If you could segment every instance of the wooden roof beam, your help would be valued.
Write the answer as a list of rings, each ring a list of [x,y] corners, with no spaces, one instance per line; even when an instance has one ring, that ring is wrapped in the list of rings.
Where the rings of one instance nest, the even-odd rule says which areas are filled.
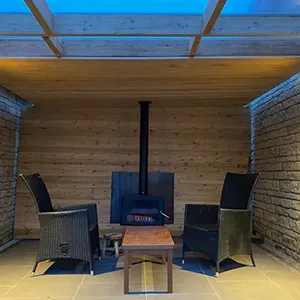
[[[95,58],[110,59],[118,57],[126,59],[145,58],[188,58],[188,44],[186,40],[178,39],[180,40],[148,39],[129,39],[125,40],[119,39],[68,39],[63,42],[64,52],[64,58]],[[252,38],[224,39],[203,39],[194,57],[226,57],[230,58],[245,57],[300,57],[300,38]],[[52,52],[42,40],[33,39],[31,40],[0,39],[0,57],[5,57],[18,58],[22,57],[33,58],[56,58]]]
[[[53,29],[54,16],[51,11],[50,8],[47,3],[46,0],[23,0],[31,11],[35,18],[42,28],[46,34],[42,36],[44,40],[55,55],[59,58],[62,56],[63,48],[62,50],[62,45],[60,39],[57,37],[51,37],[53,36],[53,32],[52,27]]]
[[[202,26],[202,30],[201,34],[204,35],[209,35],[215,24],[217,20],[220,15],[222,10],[225,5],[227,0],[208,0],[208,3],[204,11],[203,15]],[[193,37],[195,38],[191,38],[189,48],[189,55],[190,57],[194,57],[196,53],[201,40],[201,37]]]
[[[143,15],[133,14],[116,15],[108,14],[59,14],[53,16],[52,28],[50,27],[52,34],[47,36],[147,36],[202,37],[200,25],[203,23],[203,15],[186,15],[182,14],[174,15],[155,15],[147,14]],[[220,15],[211,32],[207,36],[264,37],[300,37],[300,15]],[[47,35],[36,20],[31,14],[0,14],[0,36],[42,36]]]

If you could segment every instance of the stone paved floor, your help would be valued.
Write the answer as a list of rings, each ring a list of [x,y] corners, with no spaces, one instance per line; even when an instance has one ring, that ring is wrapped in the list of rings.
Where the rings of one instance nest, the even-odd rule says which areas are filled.
[[[221,273],[217,279],[213,276],[215,268],[211,262],[191,253],[186,260],[186,264],[182,267],[180,257],[181,248],[180,241],[176,244],[173,263],[174,275],[174,294],[166,294],[166,266],[160,264],[160,258],[149,257],[135,258],[130,273],[130,295],[123,295],[123,261],[122,257],[118,260],[111,257],[106,258],[96,264],[94,277],[89,275],[87,266],[83,262],[71,261],[46,262],[40,263],[35,277],[31,279],[30,275],[38,245],[38,241],[25,241],[0,254],[0,299],[27,299],[38,300],[45,299],[68,300],[169,300],[189,299],[218,300],[300,300],[300,273],[282,263],[254,244],[254,250],[257,267],[251,267],[249,257],[241,255],[225,261],[221,265]],[[145,262],[140,261],[144,258]]]

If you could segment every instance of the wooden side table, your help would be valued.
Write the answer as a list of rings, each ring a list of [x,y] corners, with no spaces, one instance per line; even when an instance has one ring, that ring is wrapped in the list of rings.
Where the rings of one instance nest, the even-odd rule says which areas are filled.
[[[167,256],[167,266],[168,270],[167,274],[168,280],[168,293],[173,293],[173,271],[172,267],[173,261],[173,253],[174,243],[169,231],[167,227],[163,226],[143,226],[139,227],[137,226],[135,227],[128,227],[125,232],[125,235],[123,240],[124,260],[124,294],[129,294],[129,262],[131,254],[146,254],[163,256]]]

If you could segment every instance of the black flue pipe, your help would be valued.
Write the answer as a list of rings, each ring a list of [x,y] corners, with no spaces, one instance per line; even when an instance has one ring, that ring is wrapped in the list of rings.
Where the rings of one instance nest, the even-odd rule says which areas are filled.
[[[149,101],[141,101],[139,102],[140,106],[140,152],[139,175],[139,195],[148,195],[148,152],[149,130],[149,105],[152,103]]]

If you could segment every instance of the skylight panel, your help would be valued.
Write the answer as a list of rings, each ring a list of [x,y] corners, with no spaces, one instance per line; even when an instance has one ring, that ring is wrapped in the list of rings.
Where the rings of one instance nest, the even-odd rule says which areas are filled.
[[[0,9],[0,13],[30,13],[30,11],[27,6],[24,2],[23,0],[1,0]]]
[[[136,14],[149,14],[153,13],[162,14],[170,14],[174,13],[179,14],[202,14],[206,5],[208,0],[192,0],[188,1],[182,0],[150,0],[146,1],[140,0],[110,0],[106,1],[94,0],[46,0],[54,14],[65,13],[104,13],[127,14],[131,13]]]
[[[282,1],[278,0],[227,0],[227,1],[223,9],[222,14],[300,14],[300,0],[286,0]]]

